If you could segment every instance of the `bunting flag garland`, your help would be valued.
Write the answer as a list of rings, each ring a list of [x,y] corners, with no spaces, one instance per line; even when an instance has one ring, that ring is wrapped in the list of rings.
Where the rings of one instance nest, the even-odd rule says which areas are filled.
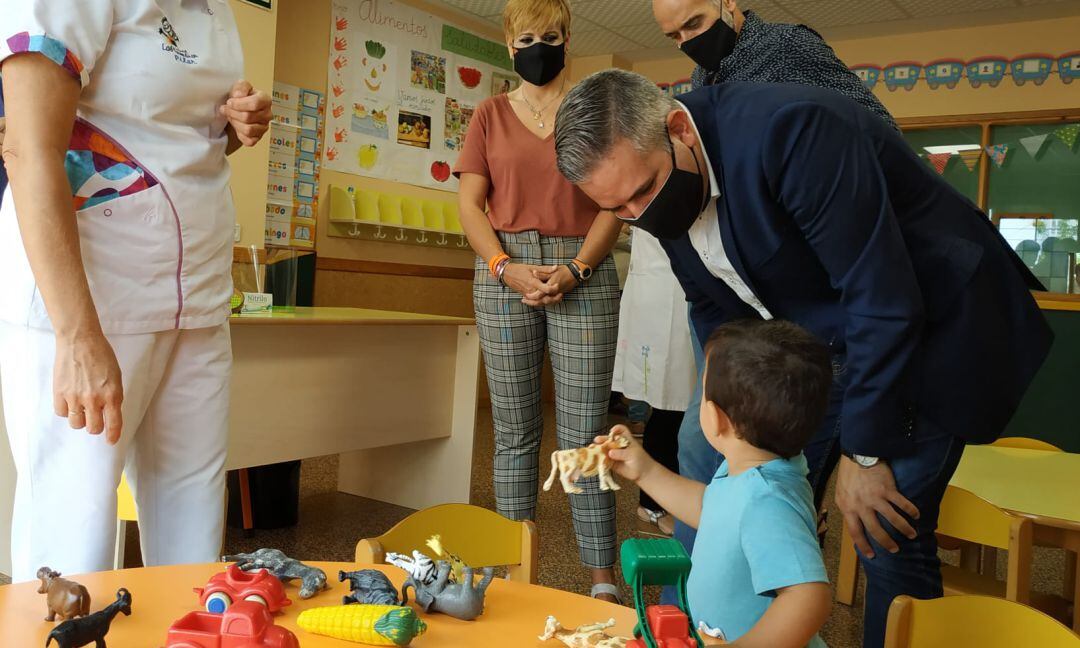
[[[990,158],[999,169],[1005,162],[1009,149],[1009,144],[997,144],[986,147],[986,151]]]
[[[982,152],[981,148],[976,150],[967,150],[959,152],[959,156],[969,171],[973,171],[977,165],[982,156]]]
[[[940,153],[928,154],[927,158],[939,175],[943,174],[946,167],[953,154],[949,151],[944,153]]]
[[[1080,124],[1072,124],[1056,129],[1054,132],[1055,136],[1071,150],[1080,135]]]
[[[1037,159],[1038,154],[1040,153],[1045,143],[1049,137],[1049,134],[1043,134],[1022,138],[1019,141],[1020,143],[1033,159]]]

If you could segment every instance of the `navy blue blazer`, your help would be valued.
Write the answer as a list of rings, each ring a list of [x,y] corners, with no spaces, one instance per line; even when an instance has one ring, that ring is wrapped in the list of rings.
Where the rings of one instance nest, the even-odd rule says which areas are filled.
[[[934,172],[886,122],[837,92],[799,85],[730,83],[704,88],[679,97],[692,114],[721,189],[716,208],[724,248],[734,268],[774,317],[795,321],[829,344],[834,354],[845,354],[848,368],[841,419],[841,445],[847,452],[892,458],[911,452],[920,435],[914,423],[922,417],[969,442],[986,443],[999,437],[1052,344],[1053,336],[1029,290],[1043,288],[981,211]],[[709,273],[687,236],[662,243],[691,304],[691,321],[703,343],[717,326],[732,319],[760,317],[725,284]]]

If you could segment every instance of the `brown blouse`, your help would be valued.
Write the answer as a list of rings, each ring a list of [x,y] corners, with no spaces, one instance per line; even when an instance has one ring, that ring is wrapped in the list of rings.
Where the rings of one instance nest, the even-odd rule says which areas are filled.
[[[598,205],[562,176],[557,168],[553,133],[542,140],[527,128],[514,112],[507,95],[501,94],[483,101],[477,108],[470,122],[462,152],[454,168],[454,174],[473,173],[487,177],[491,183],[487,198],[489,219],[495,231],[514,232],[533,230],[547,236],[585,236],[599,211]]]

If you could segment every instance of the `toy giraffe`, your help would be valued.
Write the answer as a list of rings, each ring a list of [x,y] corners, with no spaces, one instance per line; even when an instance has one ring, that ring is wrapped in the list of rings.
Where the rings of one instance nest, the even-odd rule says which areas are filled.
[[[544,634],[538,637],[542,641],[557,639],[570,648],[625,648],[628,638],[612,636],[603,631],[611,627],[615,625],[614,618],[605,622],[578,626],[573,631],[562,627],[554,616],[548,616],[545,628]]]

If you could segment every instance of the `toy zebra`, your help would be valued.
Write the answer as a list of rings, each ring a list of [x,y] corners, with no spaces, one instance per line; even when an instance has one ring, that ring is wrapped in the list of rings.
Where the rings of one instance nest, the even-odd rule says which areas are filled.
[[[437,569],[433,560],[422,552],[414,550],[411,558],[403,554],[388,552],[385,557],[386,562],[405,571],[418,583],[425,585],[430,585],[434,583],[437,577]]]

